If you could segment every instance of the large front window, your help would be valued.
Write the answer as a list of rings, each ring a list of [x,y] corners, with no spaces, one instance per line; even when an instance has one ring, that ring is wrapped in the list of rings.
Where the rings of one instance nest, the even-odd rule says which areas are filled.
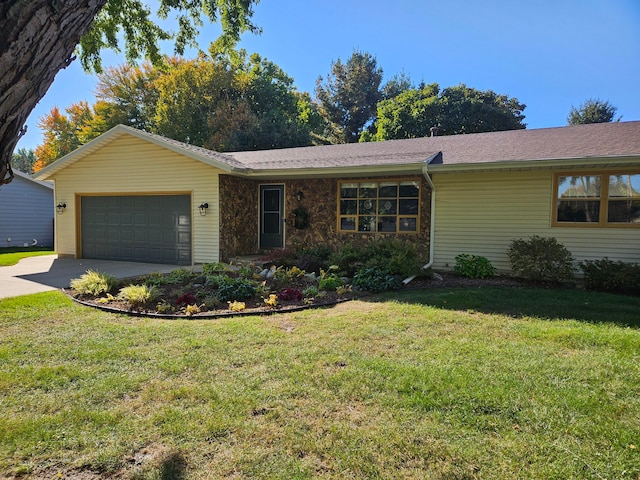
[[[419,180],[410,180],[406,181],[385,181],[339,182],[339,204],[338,208],[339,230],[345,232],[417,233],[419,228],[419,198],[420,184]]]
[[[556,211],[554,221],[554,225],[601,226],[640,226],[640,173],[600,173],[578,174],[556,174]]]

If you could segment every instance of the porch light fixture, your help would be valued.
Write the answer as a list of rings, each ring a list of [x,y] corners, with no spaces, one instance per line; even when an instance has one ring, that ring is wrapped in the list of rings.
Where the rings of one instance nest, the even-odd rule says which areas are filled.
[[[209,208],[209,204],[207,203],[201,203],[198,208],[201,216],[205,216],[208,208]]]
[[[304,196],[302,191],[298,191],[296,195],[296,197],[297,201],[301,201],[302,200]]]
[[[58,203],[56,206],[56,210],[57,214],[62,214],[66,208],[66,203],[62,202],[63,203]]]

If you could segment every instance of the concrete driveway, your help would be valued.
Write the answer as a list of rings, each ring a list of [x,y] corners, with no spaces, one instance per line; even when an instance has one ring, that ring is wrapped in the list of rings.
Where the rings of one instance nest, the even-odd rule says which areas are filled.
[[[35,257],[29,257],[21,260],[15,266],[0,267],[0,298],[4,298],[48,291],[69,287],[70,280],[79,277],[88,270],[94,270],[110,274],[120,278],[132,277],[153,272],[165,273],[185,266],[128,262],[65,258],[59,259],[55,254]]]

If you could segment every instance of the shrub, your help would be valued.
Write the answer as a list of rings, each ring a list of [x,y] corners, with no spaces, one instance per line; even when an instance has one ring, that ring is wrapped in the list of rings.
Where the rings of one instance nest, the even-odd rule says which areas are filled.
[[[321,270],[319,279],[318,284],[318,289],[324,291],[334,291],[337,287],[342,286],[345,282],[334,272],[339,268],[335,265],[331,265],[327,271]]]
[[[143,305],[156,299],[160,295],[156,287],[144,285],[129,285],[121,289],[117,297],[118,299],[123,300],[135,307]]]
[[[456,263],[453,270],[458,274],[470,278],[485,278],[492,277],[495,273],[495,269],[486,257],[466,254],[460,254],[455,257]]]
[[[386,269],[389,273],[406,277],[420,273],[422,265],[413,244],[396,239],[389,240],[384,239],[371,242],[363,246],[354,246],[348,243],[331,256],[332,263],[339,265],[344,270],[348,276],[352,276],[363,267],[378,267]]]
[[[233,311],[237,312],[245,310],[246,306],[247,305],[243,302],[237,301],[233,300],[235,301],[228,301],[229,308],[232,312]]]
[[[98,296],[104,293],[108,293],[113,289],[117,282],[116,278],[108,274],[90,270],[86,270],[88,271],[79,278],[71,280],[70,285],[71,287],[81,294],[85,294],[94,296]]]
[[[330,264],[330,258],[333,252],[328,246],[324,246],[320,246],[303,248],[298,255],[295,264],[302,269],[308,272],[314,272],[319,274],[321,269],[327,269]]]
[[[278,296],[275,294],[270,294],[269,297],[264,299],[264,303],[268,306],[274,308],[278,305]]]
[[[423,262],[420,261],[414,245],[411,243],[396,239],[389,240],[379,240],[372,243],[370,247],[371,253],[370,259],[366,262],[366,266],[371,267],[377,267],[388,270],[386,271],[393,275],[401,275],[405,278],[418,273],[421,269]]]
[[[221,302],[227,302],[233,300],[242,300],[254,297],[256,294],[256,287],[252,281],[245,279],[235,279],[228,277],[222,277],[221,281],[220,281],[216,295]]]
[[[579,265],[584,275],[584,281],[587,289],[617,293],[623,293],[636,295],[640,295],[640,264],[634,263],[627,263],[620,261],[613,261],[606,258],[603,259],[590,261],[583,261]]]
[[[171,282],[167,275],[157,272],[152,272],[142,277],[141,281],[145,284],[149,286],[159,286],[166,285]]]
[[[190,281],[194,278],[198,276],[198,273],[190,271],[181,267],[180,269],[176,269],[170,272],[167,276],[167,283],[174,284],[186,283]]]
[[[355,273],[353,280],[353,286],[358,289],[373,292],[379,292],[396,289],[400,287],[402,283],[400,279],[392,274],[386,269],[379,267],[364,267]]]
[[[545,238],[535,235],[527,239],[521,239],[513,240],[508,250],[508,254],[514,273],[531,280],[559,282],[573,278],[575,268],[573,257],[566,247],[552,237]]]
[[[184,312],[186,316],[191,316],[197,314],[201,312],[200,306],[196,304],[192,304],[194,305],[186,305],[184,308]]]
[[[165,300],[160,301],[156,306],[156,311],[159,313],[163,314],[167,314],[174,313],[176,308]]]
[[[196,297],[191,293],[185,293],[177,298],[176,303],[179,305],[188,305],[196,303]]]
[[[305,297],[314,297],[318,295],[319,291],[319,289],[315,286],[313,285],[308,287],[302,292]]]
[[[297,257],[299,253],[299,249],[292,247],[286,247],[288,248],[276,250],[270,253],[266,256],[261,259],[262,264],[274,264],[278,266],[290,267],[295,265]]]
[[[215,263],[206,263],[202,265],[202,273],[206,276],[214,275],[219,274],[227,270],[227,266],[220,262]]]
[[[287,301],[300,301],[304,297],[303,293],[299,290],[295,288],[286,288],[278,293],[278,297],[282,300]]]

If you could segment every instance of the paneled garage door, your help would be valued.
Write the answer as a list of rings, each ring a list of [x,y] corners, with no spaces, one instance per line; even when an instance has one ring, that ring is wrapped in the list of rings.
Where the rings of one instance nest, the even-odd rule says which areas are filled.
[[[150,195],[148,196],[85,196],[81,198],[81,241],[83,258],[187,265],[191,263],[191,203],[189,195]]]

